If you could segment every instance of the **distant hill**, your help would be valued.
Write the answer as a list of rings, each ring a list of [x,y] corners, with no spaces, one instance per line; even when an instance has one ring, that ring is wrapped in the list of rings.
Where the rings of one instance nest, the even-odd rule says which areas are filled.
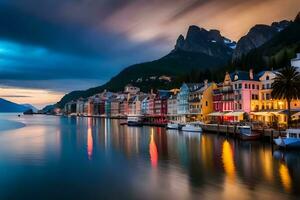
[[[0,112],[23,112],[28,110],[31,109],[23,105],[17,104],[7,100],[0,98]]]
[[[30,104],[21,104],[21,105],[26,107],[30,109],[32,109],[33,112],[36,113],[38,112],[38,109],[32,105]]]
[[[180,35],[177,40],[174,49],[167,55],[157,60],[134,65],[127,67],[105,84],[101,86],[82,91],[74,91],[64,96],[55,106],[62,108],[67,102],[83,97],[88,97],[101,92],[105,89],[112,91],[121,91],[126,84],[130,83],[141,88],[142,91],[148,91],[152,88],[159,88],[166,89],[179,86],[183,82],[199,82],[207,79],[221,82],[226,71],[239,70],[248,70],[253,67],[256,72],[269,68],[277,68],[282,66],[288,64],[291,58],[295,57],[296,52],[300,52],[300,14],[295,20],[290,22],[287,21],[275,22],[270,26],[266,25],[256,25],[250,29],[249,33],[243,37],[236,43],[227,38],[223,37],[218,30],[208,30],[195,26],[190,26],[185,37]],[[166,76],[171,78],[171,82],[163,78],[161,78]]]

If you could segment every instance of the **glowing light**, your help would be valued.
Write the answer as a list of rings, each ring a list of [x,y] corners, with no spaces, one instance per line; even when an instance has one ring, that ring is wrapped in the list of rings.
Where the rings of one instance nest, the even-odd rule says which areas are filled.
[[[158,159],[158,153],[156,144],[154,138],[154,132],[152,128],[151,130],[151,134],[150,139],[149,150],[151,163],[152,167],[157,167]]]
[[[224,167],[225,172],[231,180],[234,180],[235,176],[235,166],[234,162],[233,153],[230,143],[226,140],[223,142],[222,153],[222,159]]]
[[[291,187],[292,183],[288,168],[287,167],[285,164],[281,163],[279,169],[279,173],[282,184],[284,188],[287,192],[291,192]]]
[[[260,153],[261,160],[262,166],[263,171],[265,176],[267,180],[272,181],[273,179],[273,168],[272,159],[272,155],[271,151],[263,151],[263,149]]]
[[[92,118],[88,118],[88,123],[87,138],[87,147],[88,159],[91,160],[93,152],[93,143],[92,128]]]

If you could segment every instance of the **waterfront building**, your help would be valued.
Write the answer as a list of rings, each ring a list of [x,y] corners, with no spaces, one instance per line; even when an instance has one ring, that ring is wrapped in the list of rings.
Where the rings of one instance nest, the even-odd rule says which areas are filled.
[[[146,95],[144,99],[143,97],[143,100],[141,102],[141,113],[142,115],[146,115],[147,114],[148,104],[149,95]]]
[[[202,90],[201,89],[205,86],[202,84],[190,84],[189,87],[189,95],[188,100],[189,110],[187,114],[190,120],[191,121],[195,121],[199,120],[201,110],[200,107],[201,102]]]
[[[213,112],[208,115],[212,117],[212,120],[223,121],[229,121],[229,122],[245,120],[244,117],[248,115],[250,119],[250,113],[258,109],[259,101],[259,95],[260,83],[258,79],[258,76],[254,74],[252,69],[250,69],[249,72],[245,71],[236,71],[230,74],[226,72],[223,84],[218,86],[212,91],[213,101]]]
[[[224,80],[223,85],[220,89],[220,90],[222,97],[222,101],[221,106],[222,104],[222,109],[220,109],[224,112],[232,112],[234,109],[234,95],[235,95],[233,90],[233,86],[231,76],[228,72],[226,72]],[[224,117],[226,121],[227,118],[228,117]]]
[[[67,114],[77,113],[76,112],[76,101],[71,101],[67,103],[66,103],[64,108],[64,112]]]
[[[276,71],[263,71],[258,74],[258,75],[260,83],[259,98],[259,105],[255,107],[255,108],[251,114],[252,121],[253,120],[260,121],[268,125],[277,126],[277,125],[281,126],[285,126],[287,123],[287,104],[286,100],[282,99],[273,99],[271,95],[272,90],[271,86],[273,82],[273,80],[276,76]],[[294,114],[300,111],[300,100],[294,100],[291,102],[291,106],[292,114]]]
[[[208,114],[213,112],[213,90],[217,88],[217,84],[213,82],[212,83],[208,83],[206,80],[204,83],[204,85],[200,90],[200,97],[199,95],[200,101],[200,112],[198,118],[200,121],[207,122],[209,119]]]
[[[177,96],[178,95],[174,94],[170,96],[167,101],[167,109],[168,119],[174,121],[178,121],[177,114],[178,116],[178,105]]]
[[[167,115],[167,110],[168,106],[167,101],[171,94],[172,93],[168,90],[158,90],[155,100],[154,110],[154,114],[156,115],[163,116]]]
[[[99,94],[97,94],[93,96],[93,102],[94,100],[93,104],[94,108],[93,109],[93,115],[97,115],[98,116],[104,114],[104,107],[103,103],[104,103],[101,98]]]
[[[79,98],[76,103],[76,112],[79,116],[80,115],[84,114],[84,108],[85,100],[83,98]]]
[[[131,96],[128,101],[128,115],[132,115],[131,116],[136,114],[136,104],[135,106],[138,96],[136,95],[132,96]]]
[[[200,84],[194,85],[194,87],[190,89],[189,100],[189,115],[190,121],[207,121],[208,119],[207,115],[213,112],[213,90],[217,88],[217,85],[214,83],[210,83],[206,80],[205,79],[204,84]]]
[[[254,74],[252,69],[250,69],[249,72],[243,71],[237,71],[231,74],[231,78],[233,86],[234,96],[234,107],[233,112],[229,113],[226,114],[226,116],[232,117],[233,122],[234,121],[247,120],[243,118],[248,115],[250,119],[250,112],[253,111],[258,110],[259,104],[259,93],[260,83],[257,75]]]
[[[224,115],[230,112],[233,112],[234,108],[234,94],[232,80],[230,75],[227,71],[226,73],[223,82],[218,84],[212,91],[213,108],[213,112],[209,113],[208,116],[209,116],[211,121],[219,123],[219,122],[228,121],[232,120],[232,117],[226,116]]]
[[[126,117],[128,114],[128,99],[124,96],[120,102],[120,116]]]
[[[111,117],[116,117],[120,116],[120,103],[121,99],[117,96],[113,96],[112,98],[111,96],[111,102],[110,100],[111,104],[110,102],[111,106],[110,104],[111,108]]]
[[[189,88],[187,84],[185,83],[184,82],[180,88],[180,91],[177,96],[178,108],[177,110],[178,116],[179,121],[186,122],[186,116],[189,112],[189,101],[188,103],[189,95]]]
[[[87,99],[84,103],[84,114],[88,116],[92,116],[94,113],[94,102],[93,97],[91,97]]]
[[[154,100],[156,95],[152,93],[151,93],[147,99],[147,107],[146,112],[147,116],[153,116],[154,114]]]

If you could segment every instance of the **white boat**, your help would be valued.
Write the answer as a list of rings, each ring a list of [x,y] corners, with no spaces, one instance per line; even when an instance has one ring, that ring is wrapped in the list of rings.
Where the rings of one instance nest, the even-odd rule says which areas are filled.
[[[182,131],[191,132],[202,132],[202,128],[201,128],[199,123],[190,123],[188,124],[187,124],[182,127]]]
[[[169,129],[176,129],[177,130],[181,128],[181,125],[178,123],[174,122],[170,122],[168,123],[166,128]]]
[[[286,132],[286,137],[281,137],[274,139],[275,144],[279,146],[280,147],[300,148],[300,129],[287,129]]]
[[[142,120],[140,116],[128,116],[127,121],[127,125],[130,126],[142,126]]]

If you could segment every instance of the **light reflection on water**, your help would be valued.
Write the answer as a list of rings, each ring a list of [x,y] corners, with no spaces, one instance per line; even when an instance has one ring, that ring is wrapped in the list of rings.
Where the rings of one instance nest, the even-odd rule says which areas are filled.
[[[298,152],[289,152],[275,151],[273,156],[272,147],[268,144],[241,142],[211,134],[202,134],[177,131],[154,127],[134,127],[120,126],[118,120],[83,118],[72,118],[48,116],[23,116],[19,118],[13,115],[0,115],[0,119],[5,119],[25,123],[26,127],[18,129],[4,131],[0,132],[0,199],[21,199],[33,197],[37,199],[63,199],[70,198],[83,199],[94,198],[163,199],[188,199],[192,198],[215,199],[265,199],[270,198],[287,199],[299,197],[300,193],[300,156]],[[59,190],[63,186],[64,190]]]

